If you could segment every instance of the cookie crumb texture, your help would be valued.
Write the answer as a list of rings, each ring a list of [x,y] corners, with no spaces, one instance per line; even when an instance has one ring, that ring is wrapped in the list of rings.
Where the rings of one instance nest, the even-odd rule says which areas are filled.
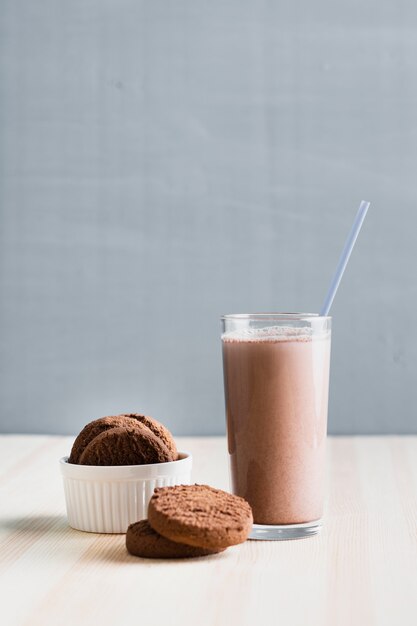
[[[192,558],[206,556],[221,552],[223,550],[206,549],[174,542],[164,537],[155,531],[150,525],[147,520],[142,520],[129,526],[126,535],[126,548],[130,554],[144,558],[162,559],[187,558]]]
[[[201,548],[219,550],[244,542],[248,537],[252,527],[253,521],[251,506],[242,498],[206,485],[180,485],[172,487],[156,488],[149,504],[148,515],[149,523],[158,533],[174,542],[182,543]]]
[[[123,414],[120,416],[138,422],[152,431],[165,445],[172,454],[173,460],[177,460],[178,456],[177,448],[173,437],[170,431],[161,423],[152,417],[134,413],[129,414]]]
[[[163,425],[149,417],[136,414],[108,416],[92,421],[84,427],[74,442],[68,462],[77,464],[88,465],[106,466],[148,464],[166,462],[177,460],[178,454],[172,435]]]

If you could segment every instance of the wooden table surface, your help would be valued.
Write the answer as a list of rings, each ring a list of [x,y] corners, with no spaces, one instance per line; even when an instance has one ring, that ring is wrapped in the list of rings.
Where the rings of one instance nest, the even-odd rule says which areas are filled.
[[[330,438],[328,450],[328,492],[324,529],[318,536],[297,541],[281,542],[247,542],[218,555],[194,560],[156,561],[138,559],[125,553],[124,535],[103,535],[84,533],[70,529],[66,523],[64,498],[57,460],[69,451],[72,439],[63,437],[29,436],[1,436],[0,441],[0,623],[4,626],[94,625],[147,626],[218,626],[282,624],[286,626],[345,625],[366,626],[417,625],[417,437],[384,437]],[[222,488],[228,488],[226,445],[224,438],[178,438],[179,448],[191,451],[194,457],[193,480]]]

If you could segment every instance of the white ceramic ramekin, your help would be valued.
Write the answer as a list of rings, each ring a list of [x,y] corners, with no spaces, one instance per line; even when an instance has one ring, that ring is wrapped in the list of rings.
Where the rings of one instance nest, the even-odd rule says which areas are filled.
[[[147,517],[148,504],[155,488],[180,484],[189,484],[191,479],[192,458],[190,454],[182,452],[177,461],[156,464],[121,466],[95,466],[70,464],[67,457],[60,458],[60,467],[63,478],[68,521],[72,528],[83,531],[101,533],[125,533],[130,524]]]

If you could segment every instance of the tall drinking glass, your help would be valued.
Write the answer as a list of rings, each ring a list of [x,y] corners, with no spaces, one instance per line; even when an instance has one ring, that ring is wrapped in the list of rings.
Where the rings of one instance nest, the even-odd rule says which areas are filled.
[[[222,340],[227,429],[232,491],[247,500],[253,509],[254,523],[251,539],[294,539],[316,534],[321,528],[324,494],[324,479],[331,335],[331,318],[314,314],[292,313],[272,313],[268,314],[236,314],[222,316]]]

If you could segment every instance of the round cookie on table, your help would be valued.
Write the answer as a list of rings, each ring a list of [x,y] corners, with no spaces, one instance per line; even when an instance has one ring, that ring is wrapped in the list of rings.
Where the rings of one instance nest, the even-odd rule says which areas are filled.
[[[253,517],[251,507],[243,498],[209,486],[208,485],[181,485],[169,487],[156,488],[148,506],[148,521],[152,528],[161,535],[174,542],[183,543],[187,545],[210,550],[220,550],[244,542],[249,536],[253,523]]]
[[[129,526],[126,535],[126,545],[127,549],[130,554],[144,558],[164,559],[201,557],[218,553],[224,551],[221,549],[207,549],[174,542],[159,534],[152,528],[147,520],[142,520]]]

